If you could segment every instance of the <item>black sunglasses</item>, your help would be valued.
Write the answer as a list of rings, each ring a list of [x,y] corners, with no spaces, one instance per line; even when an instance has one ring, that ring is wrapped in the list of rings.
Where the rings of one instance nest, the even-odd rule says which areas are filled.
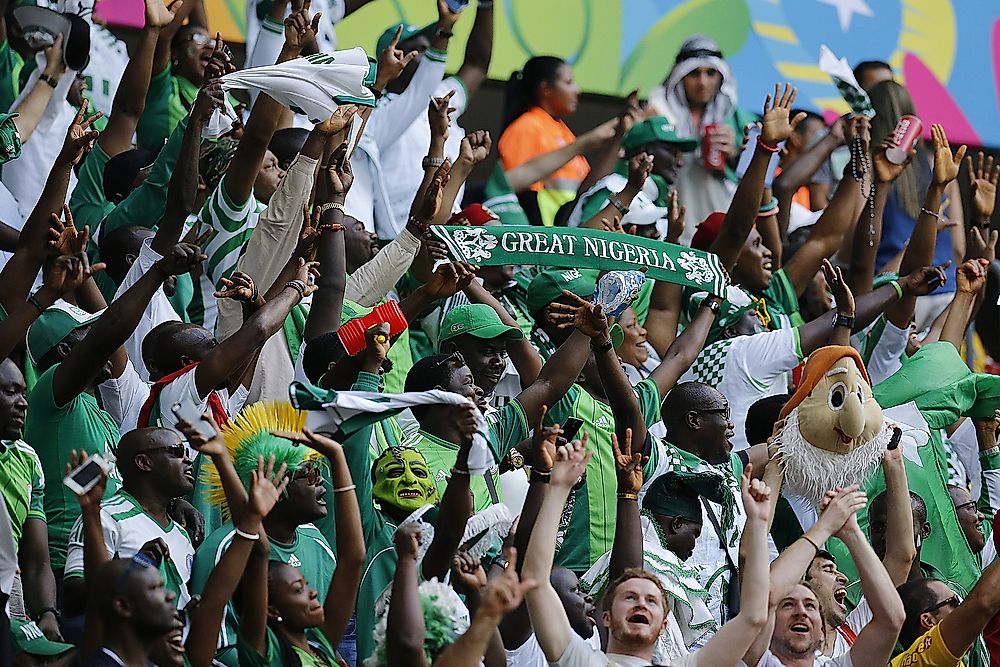
[[[949,606],[956,609],[961,603],[961,599],[956,593],[950,597],[925,610],[921,613],[929,613],[937,611],[945,606]]]

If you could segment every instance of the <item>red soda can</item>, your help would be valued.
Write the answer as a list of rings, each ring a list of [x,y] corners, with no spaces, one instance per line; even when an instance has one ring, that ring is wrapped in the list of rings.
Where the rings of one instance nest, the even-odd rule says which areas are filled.
[[[710,136],[719,125],[712,122],[704,127],[705,132],[702,145],[702,151],[705,168],[710,170],[723,171],[725,167],[725,154],[711,142]]]
[[[895,164],[903,164],[922,131],[922,123],[918,117],[911,115],[905,115],[900,118],[891,136],[895,146],[886,150],[886,159]]]

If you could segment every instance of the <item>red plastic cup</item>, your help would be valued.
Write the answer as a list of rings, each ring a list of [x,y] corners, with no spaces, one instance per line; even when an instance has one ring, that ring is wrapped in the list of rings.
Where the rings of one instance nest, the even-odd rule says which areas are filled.
[[[900,118],[891,136],[895,146],[886,150],[886,158],[891,162],[898,165],[905,162],[913,146],[920,136],[922,129],[922,122],[918,117],[911,115],[905,115]]]
[[[711,140],[710,135],[720,125],[714,124],[709,124],[704,127],[705,133],[703,137],[702,150],[705,168],[710,170],[723,171],[725,167],[725,155]]]
[[[389,332],[390,338],[396,336],[406,329],[408,325],[405,317],[396,301],[390,300],[377,306],[367,315],[353,319],[343,324],[338,330],[338,335],[345,349],[351,357],[366,349],[365,331],[383,322],[389,324]]]

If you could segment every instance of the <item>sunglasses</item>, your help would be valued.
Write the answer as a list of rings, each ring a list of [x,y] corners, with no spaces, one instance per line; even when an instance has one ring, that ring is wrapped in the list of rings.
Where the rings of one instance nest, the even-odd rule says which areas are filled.
[[[214,46],[215,40],[214,38],[206,34],[198,33],[192,33],[185,41],[193,42],[197,47],[205,47],[210,45]]]
[[[946,606],[950,606],[954,609],[960,605],[962,601],[960,597],[956,594],[926,609],[921,613],[928,613],[935,612]]]
[[[726,420],[729,420],[731,415],[730,408],[726,408],[706,409],[693,411],[697,414],[703,415],[706,414],[713,414],[725,417]]]
[[[299,468],[293,476],[292,480],[298,480],[302,479],[306,480],[309,485],[318,485],[322,479],[321,470],[316,466],[311,466]]]
[[[144,454],[161,451],[166,451],[171,458],[182,459],[186,457],[187,453],[186,447],[182,444],[173,444],[175,445],[155,447],[136,452],[138,454]]]

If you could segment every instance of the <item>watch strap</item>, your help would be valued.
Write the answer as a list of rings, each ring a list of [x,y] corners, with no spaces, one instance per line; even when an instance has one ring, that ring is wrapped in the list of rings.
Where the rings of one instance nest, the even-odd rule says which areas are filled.
[[[422,161],[422,165],[423,169],[440,167],[444,162],[445,158],[441,157],[437,157],[425,156]]]

